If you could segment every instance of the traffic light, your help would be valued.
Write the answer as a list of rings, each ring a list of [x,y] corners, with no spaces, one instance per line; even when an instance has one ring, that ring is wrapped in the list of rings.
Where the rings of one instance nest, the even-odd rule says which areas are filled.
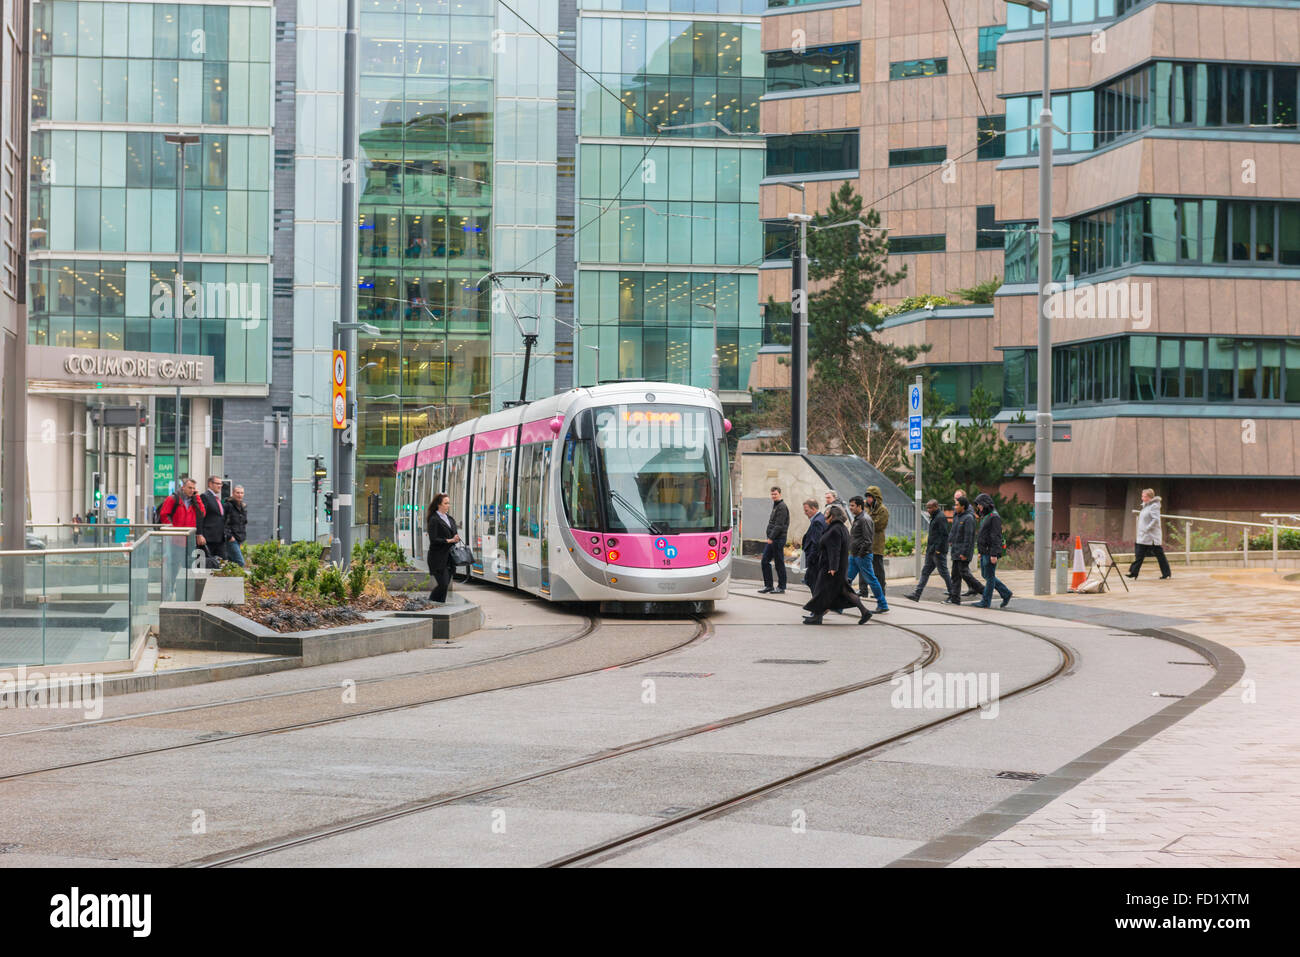
[[[377,492],[373,492],[369,494],[368,503],[369,508],[368,519],[368,524],[377,525],[381,523],[381,495]]]
[[[96,470],[93,474],[93,505],[97,510],[102,503],[103,492],[102,489],[102,474]]]
[[[316,459],[313,476],[313,494],[319,494],[322,486],[323,481],[327,474],[327,471],[321,459]]]
[[[324,499],[324,516],[327,523],[332,522],[333,518],[335,492],[325,492]]]

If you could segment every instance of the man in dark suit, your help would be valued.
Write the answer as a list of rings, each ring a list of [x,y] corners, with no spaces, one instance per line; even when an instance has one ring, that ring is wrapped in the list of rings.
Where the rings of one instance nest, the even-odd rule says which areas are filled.
[[[197,529],[198,533],[197,544],[204,547],[210,557],[219,560],[225,560],[226,522],[226,514],[222,499],[223,482],[220,476],[214,474],[208,478],[207,488],[200,497],[205,510]]]
[[[810,525],[802,540],[802,548],[805,573],[804,582],[811,589],[815,591],[823,568],[822,552],[820,546],[821,539],[827,528],[827,521],[814,500],[810,499],[803,503],[804,514],[809,519]]]

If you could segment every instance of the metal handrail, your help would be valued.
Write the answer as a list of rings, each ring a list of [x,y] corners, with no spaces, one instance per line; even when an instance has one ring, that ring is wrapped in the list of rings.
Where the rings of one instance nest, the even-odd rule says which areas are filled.
[[[194,529],[182,527],[165,526],[153,529],[137,539],[114,546],[102,546],[79,548],[56,548],[9,550],[0,550],[0,558],[21,556],[29,558],[52,555],[81,555],[101,553],[111,553],[118,554],[131,551],[145,542],[149,534],[158,534],[172,536],[190,534]]]
[[[1279,571],[1279,556],[1278,535],[1279,531],[1291,530],[1300,531],[1300,526],[1279,525],[1278,519],[1283,517],[1296,519],[1300,517],[1290,513],[1260,513],[1262,517],[1270,521],[1250,522],[1223,520],[1173,514],[1162,514],[1161,519],[1182,521],[1184,525],[1184,553],[1185,565],[1191,566],[1191,524],[1195,522],[1235,526],[1243,529],[1242,536],[1243,566],[1249,568],[1249,530],[1253,528],[1272,529],[1273,572]],[[1132,509],[1133,514],[1141,514],[1141,509]]]

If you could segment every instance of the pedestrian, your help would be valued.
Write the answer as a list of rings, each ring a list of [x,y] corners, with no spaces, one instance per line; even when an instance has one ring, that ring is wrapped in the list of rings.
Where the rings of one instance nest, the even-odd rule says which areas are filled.
[[[955,561],[951,572],[958,594],[963,581],[967,587],[964,597],[983,597],[984,584],[971,573],[969,566],[974,557],[974,547],[976,523],[974,511],[963,489],[958,489],[954,494],[954,516],[952,532],[955,534],[957,510],[959,501],[962,513],[968,516],[969,532],[969,546],[964,553],[966,557],[962,565],[960,575],[957,570]],[[957,553],[951,552],[955,559]]]
[[[850,537],[850,554],[848,570],[848,581],[851,586],[860,573],[862,581],[859,591],[860,596],[866,598],[874,594],[877,602],[876,613],[889,611],[883,589],[874,573],[873,549],[875,534],[874,524],[862,496],[852,496],[848,507],[853,516]]]
[[[81,518],[80,513],[75,513],[72,522],[72,537],[74,548],[79,543]]]
[[[1171,571],[1162,544],[1161,500],[1150,487],[1141,492],[1143,505],[1137,521],[1136,551],[1135,560],[1131,565],[1128,574],[1129,578],[1136,580],[1144,560],[1147,556],[1155,556],[1161,572],[1161,579],[1171,578]]]
[[[243,486],[235,485],[232,490],[231,498],[225,502],[226,514],[226,553],[229,560],[241,566],[246,565],[242,556],[242,543],[246,540],[247,514],[244,499],[245,492]]]
[[[847,505],[839,497],[837,492],[833,490],[828,490],[824,496],[824,509],[829,509],[830,506],[835,505],[839,506],[847,514]]]
[[[826,517],[818,510],[817,503],[810,498],[803,503],[803,510],[810,523],[802,541],[802,549],[804,572],[804,584],[815,590],[821,567],[820,541],[827,527]]]
[[[998,559],[1005,553],[1001,518],[991,497],[985,492],[976,497],[976,511],[982,517],[977,536],[977,547],[980,553],[981,569],[985,582],[982,600],[973,607],[989,608],[995,588],[1002,599],[1000,607],[1005,608],[1012,596],[1010,589],[996,577]]]
[[[918,602],[933,571],[937,570],[944,583],[946,593],[951,594],[952,584],[947,567],[947,558],[949,531],[947,520],[936,499],[931,499],[924,505],[930,517],[924,563],[920,578],[915,590],[907,595],[909,599]]]
[[[880,587],[881,607],[877,611],[888,611],[883,599],[886,582],[884,559],[883,554],[886,542],[889,517],[889,510],[884,504],[880,487],[873,485],[866,489],[866,503],[874,525],[875,531],[872,553],[873,569]]]
[[[197,530],[204,515],[204,505],[197,493],[197,483],[193,478],[187,477],[182,482],[179,493],[173,493],[165,498],[158,511],[160,525],[182,528],[193,528]],[[203,543],[200,537],[199,544]]]
[[[873,615],[863,604],[858,594],[850,587],[847,576],[850,546],[850,536],[845,526],[845,512],[837,505],[831,505],[828,511],[828,523],[820,541],[820,549],[823,565],[821,574],[814,588],[813,596],[803,607],[810,614],[802,620],[804,624],[820,625],[827,610],[841,611],[855,607],[861,612],[858,624],[866,624]]]
[[[448,494],[440,492],[434,495],[426,516],[426,531],[429,542],[427,560],[429,572],[435,578],[435,586],[430,595],[430,600],[439,603],[445,603],[452,576],[454,564],[451,560],[451,547],[461,541],[455,519],[450,515],[451,501]]]
[[[208,555],[211,564],[216,564],[225,559],[226,525],[225,509],[221,502],[223,481],[219,475],[213,475],[208,477],[207,488],[199,497],[206,512],[199,525],[197,543],[204,548]]]
[[[787,539],[790,518],[788,507],[782,499],[782,492],[779,486],[774,486],[769,490],[773,505],[765,533],[766,540],[761,559],[761,566],[764,583],[764,588],[759,590],[759,594],[785,594],[787,576],[784,561],[784,550]],[[777,587],[773,587],[772,566],[775,562]]]
[[[950,542],[949,548],[952,564],[948,603],[961,605],[961,588],[964,580],[973,587],[978,584],[979,592],[982,596],[983,584],[975,581],[968,568],[974,554],[975,534],[975,521],[968,501],[963,494],[956,497],[954,508],[954,516],[949,538]]]

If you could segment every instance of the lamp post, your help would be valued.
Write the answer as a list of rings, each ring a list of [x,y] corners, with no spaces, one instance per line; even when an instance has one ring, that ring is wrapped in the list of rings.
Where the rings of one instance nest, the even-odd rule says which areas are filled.
[[[175,349],[178,356],[183,354],[182,333],[182,321],[185,292],[184,265],[185,191],[185,147],[201,142],[200,134],[177,133],[164,134],[164,141],[177,147],[178,208],[177,213],[177,279],[173,303],[175,327]],[[174,432],[173,490],[179,490],[180,471],[179,466],[181,443],[180,425],[182,396],[179,380],[175,390]]]
[[[791,407],[792,418],[791,451],[807,454],[807,414],[808,352],[807,331],[808,320],[807,297],[807,225],[813,219],[806,211],[806,183],[778,183],[801,193],[801,213],[787,213],[787,219],[799,223],[799,239],[798,254],[793,265],[792,288],[792,354]]]
[[[1048,306],[1049,289],[1052,279],[1053,248],[1052,191],[1053,116],[1051,109],[1050,42],[1051,9],[1048,0],[1005,0],[1043,14],[1043,95],[1039,123],[1039,194],[1038,321],[1037,344],[1038,381],[1037,390],[1034,495],[1034,595],[1051,594],[1050,575],[1053,488],[1052,469],[1053,416],[1052,411],[1051,317]]]

